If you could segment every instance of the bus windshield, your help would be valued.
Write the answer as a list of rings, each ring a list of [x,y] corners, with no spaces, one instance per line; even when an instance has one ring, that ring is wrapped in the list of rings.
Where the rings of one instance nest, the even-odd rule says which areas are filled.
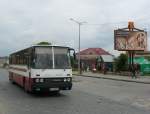
[[[40,69],[52,69],[53,67],[52,51],[52,48],[50,47],[37,47],[35,50],[35,63],[34,61],[35,65],[35,68]]]
[[[67,69],[71,68],[70,59],[68,48],[58,47],[54,47],[52,52],[52,48],[50,47],[36,47],[35,50],[35,54],[34,67],[37,69],[50,69],[54,68],[55,69]],[[54,60],[54,65],[53,66],[53,62]],[[54,55],[54,59],[53,58]]]
[[[68,50],[68,48],[54,47],[54,61],[55,65],[54,65],[56,69],[66,69],[71,68],[70,62],[70,58]]]

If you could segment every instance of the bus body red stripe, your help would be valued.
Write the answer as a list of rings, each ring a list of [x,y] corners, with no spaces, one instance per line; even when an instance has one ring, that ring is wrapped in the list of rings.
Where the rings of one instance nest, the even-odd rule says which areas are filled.
[[[9,79],[13,81],[19,85],[19,86],[23,87],[28,91],[32,91],[32,89],[33,79],[28,77],[23,76],[12,72],[9,72]]]

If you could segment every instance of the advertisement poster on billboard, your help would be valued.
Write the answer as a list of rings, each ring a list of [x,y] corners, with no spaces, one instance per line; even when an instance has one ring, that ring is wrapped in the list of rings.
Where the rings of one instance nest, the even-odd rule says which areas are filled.
[[[147,49],[147,33],[144,31],[131,31],[119,30],[115,30],[114,33],[114,39],[115,37],[114,43],[115,45],[114,46],[116,50],[123,51],[127,51],[134,50],[132,51],[136,50],[134,51],[138,50],[141,51],[139,50],[143,51]]]

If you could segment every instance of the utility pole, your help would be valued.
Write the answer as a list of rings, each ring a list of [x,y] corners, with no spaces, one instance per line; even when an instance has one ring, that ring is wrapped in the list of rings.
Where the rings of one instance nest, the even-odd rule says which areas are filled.
[[[79,29],[79,39],[78,46],[79,44],[78,49],[78,71],[80,75],[81,73],[81,69],[80,66],[81,68],[80,55],[80,31],[81,25],[82,25],[87,22],[81,22],[76,20],[72,18],[70,18],[70,20],[76,23],[77,25],[78,23]]]

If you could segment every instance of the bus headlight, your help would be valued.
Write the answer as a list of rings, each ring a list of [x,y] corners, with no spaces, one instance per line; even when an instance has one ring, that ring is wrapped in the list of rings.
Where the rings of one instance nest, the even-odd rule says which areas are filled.
[[[40,79],[40,82],[43,83],[44,81],[44,79]]]
[[[36,80],[35,78],[35,82],[37,82],[37,83],[41,80],[37,78]]]
[[[67,78],[67,81],[70,82],[72,80],[69,78]]]
[[[64,78],[64,82],[68,81],[66,80],[68,79]]]

